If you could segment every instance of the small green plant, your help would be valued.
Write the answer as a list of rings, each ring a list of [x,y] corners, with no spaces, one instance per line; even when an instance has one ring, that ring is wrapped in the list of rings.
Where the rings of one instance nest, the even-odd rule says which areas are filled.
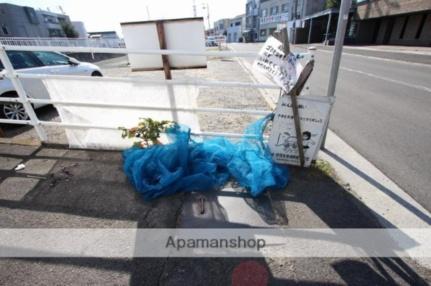
[[[319,159],[314,162],[313,161],[312,167],[320,171],[324,174],[328,176],[332,176],[334,173],[334,171],[331,165],[326,161]]]
[[[164,132],[168,129],[176,126],[175,122],[165,120],[161,121],[154,120],[150,118],[140,118],[140,120],[137,127],[135,127],[128,129],[124,127],[118,127],[122,132],[122,138],[136,138],[139,140],[134,143],[134,147],[144,148],[152,145],[161,144],[159,140],[160,134]]]

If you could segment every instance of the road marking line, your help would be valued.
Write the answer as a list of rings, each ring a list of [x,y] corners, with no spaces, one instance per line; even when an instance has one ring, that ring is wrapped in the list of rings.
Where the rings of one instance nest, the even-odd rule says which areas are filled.
[[[357,54],[350,53],[346,52],[343,51],[343,55],[346,55],[359,57],[377,60],[389,62],[398,63],[404,64],[413,65],[424,67],[431,68],[431,65],[429,64],[418,63],[405,61],[401,60],[392,59],[376,57],[374,56],[368,56]],[[318,49],[316,50],[322,52],[327,53],[333,53],[333,51],[320,49]]]
[[[365,72],[348,68],[344,67],[342,67],[339,69],[348,71],[365,75],[371,77],[380,79],[406,86],[412,88],[418,89],[431,93],[431,88],[430,88],[423,86],[412,84],[405,82],[385,77],[379,76],[375,74]]]

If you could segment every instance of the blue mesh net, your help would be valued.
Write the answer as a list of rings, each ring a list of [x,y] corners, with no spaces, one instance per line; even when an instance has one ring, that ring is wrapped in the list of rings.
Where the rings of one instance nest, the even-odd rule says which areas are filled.
[[[263,142],[263,132],[269,120],[273,119],[273,113],[248,126],[242,139],[238,142],[234,143],[222,137],[196,142],[191,139],[190,129],[185,126],[177,126],[168,130],[167,133],[173,143],[165,145],[155,145],[145,149],[133,148],[124,151],[123,156],[125,173],[138,192],[142,194],[145,200],[149,200],[179,192],[202,191],[208,191],[223,187],[231,177],[235,179],[240,185],[248,190],[254,198],[267,189],[280,189],[286,187],[288,180],[288,171],[287,166],[279,165],[273,162],[267,147]]]

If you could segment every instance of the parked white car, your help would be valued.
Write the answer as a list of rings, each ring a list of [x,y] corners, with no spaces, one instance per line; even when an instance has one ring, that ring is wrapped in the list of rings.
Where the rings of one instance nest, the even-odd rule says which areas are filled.
[[[93,76],[103,76],[100,68],[93,64],[79,61],[60,53],[52,52],[26,51],[6,51],[14,68],[20,73],[45,74],[68,75]],[[48,92],[40,79],[22,79],[23,85],[28,97],[38,99],[49,99]],[[23,120],[28,118],[23,106],[19,103],[7,103],[5,102],[0,104],[0,117],[8,119]],[[11,81],[10,80],[0,76],[0,97],[17,97],[17,94]],[[38,108],[44,106],[41,104],[33,104],[34,108]],[[0,73],[4,68],[0,61]]]

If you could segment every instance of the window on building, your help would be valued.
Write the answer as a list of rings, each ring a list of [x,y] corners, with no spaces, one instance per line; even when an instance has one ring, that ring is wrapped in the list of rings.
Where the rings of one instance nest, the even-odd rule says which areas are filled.
[[[239,21],[235,23],[235,26],[240,26],[241,24],[241,22]]]
[[[8,51],[7,54],[11,62],[14,69],[21,69],[38,67],[42,66],[42,64],[31,52],[23,51]]]
[[[66,57],[57,53],[53,52],[35,52],[37,51],[33,52],[35,55],[44,65],[49,66],[64,65],[68,65],[70,60]]]
[[[58,18],[51,15],[48,15],[44,14],[43,16],[45,24],[46,23],[58,24],[59,22]]]
[[[3,34],[5,35],[9,35],[9,31],[6,25],[2,25],[1,28]]]
[[[282,4],[281,9],[282,12],[288,12],[288,5],[286,4]]]
[[[266,29],[262,29],[261,31],[260,29],[260,36],[262,37],[266,36],[266,32],[267,33]]]
[[[275,7],[271,7],[270,10],[270,15],[274,15],[278,14],[279,10],[279,7],[277,6],[273,6]]]
[[[266,17],[267,15],[267,9],[262,9],[262,17]]]
[[[49,31],[49,36],[52,37],[61,37],[63,36],[63,32],[59,29],[51,29],[47,30]]]

